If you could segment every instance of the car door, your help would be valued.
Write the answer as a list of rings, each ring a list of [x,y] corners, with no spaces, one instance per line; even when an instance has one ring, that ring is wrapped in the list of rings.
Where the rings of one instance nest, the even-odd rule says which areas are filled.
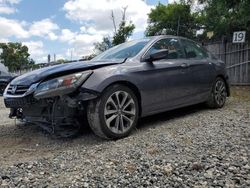
[[[190,88],[190,84],[192,84],[190,77],[189,67],[186,59],[185,58],[185,53],[177,38],[166,38],[155,42],[152,46],[147,52],[144,57],[146,58],[151,54],[159,50],[166,49],[168,50],[168,54],[165,59],[163,59],[151,62],[144,62],[142,66],[143,78],[148,83],[144,83],[143,94],[144,102],[143,100],[144,111],[146,110],[152,114],[156,112],[163,111],[167,109],[172,109],[178,106],[184,105],[190,102],[189,98],[191,93]]]
[[[181,42],[183,46],[186,53],[186,58],[187,56],[191,76],[192,78],[192,82],[191,89],[194,100],[205,100],[207,95],[210,91],[214,76],[214,71],[213,64],[212,64],[207,52],[198,44],[190,40],[184,39],[182,39]]]

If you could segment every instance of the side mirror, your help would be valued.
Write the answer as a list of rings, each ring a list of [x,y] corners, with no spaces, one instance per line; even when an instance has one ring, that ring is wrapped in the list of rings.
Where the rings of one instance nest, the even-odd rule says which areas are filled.
[[[168,57],[168,50],[166,49],[160,49],[162,50],[158,50],[154,52],[144,59],[144,61],[148,62],[152,62],[158,60],[164,59]]]

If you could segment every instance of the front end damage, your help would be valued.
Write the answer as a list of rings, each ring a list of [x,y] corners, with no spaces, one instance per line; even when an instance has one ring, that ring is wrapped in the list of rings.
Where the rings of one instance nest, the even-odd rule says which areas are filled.
[[[60,96],[54,96],[42,98],[38,98],[38,99],[34,97],[35,89],[30,93],[26,91],[24,94],[20,95],[11,94],[12,88],[15,87],[9,84],[4,98],[5,106],[10,109],[9,118],[15,118],[21,121],[29,124],[36,125],[51,133],[61,137],[69,137],[78,134],[79,132],[86,122],[86,117],[85,115],[87,103],[88,101],[98,97],[99,93],[89,90],[83,88],[79,88],[72,93]],[[25,89],[21,86],[17,86],[16,93],[17,93]]]

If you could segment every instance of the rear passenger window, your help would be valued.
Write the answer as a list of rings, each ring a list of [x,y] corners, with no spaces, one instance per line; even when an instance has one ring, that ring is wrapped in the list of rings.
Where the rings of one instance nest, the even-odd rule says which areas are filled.
[[[184,49],[186,53],[186,57],[189,58],[193,58],[200,59],[207,58],[208,56],[208,55],[204,49],[198,44],[192,41],[186,40],[182,40],[182,42]]]

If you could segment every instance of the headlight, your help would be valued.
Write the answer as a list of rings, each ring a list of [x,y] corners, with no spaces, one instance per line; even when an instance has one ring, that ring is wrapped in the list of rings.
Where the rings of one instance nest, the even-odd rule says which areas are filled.
[[[76,90],[90,75],[93,71],[86,71],[84,72],[76,73],[60,77],[56,78],[40,83],[37,88],[34,94],[34,97],[38,99],[40,98],[44,98],[56,96],[60,96],[71,93],[72,92]]]

